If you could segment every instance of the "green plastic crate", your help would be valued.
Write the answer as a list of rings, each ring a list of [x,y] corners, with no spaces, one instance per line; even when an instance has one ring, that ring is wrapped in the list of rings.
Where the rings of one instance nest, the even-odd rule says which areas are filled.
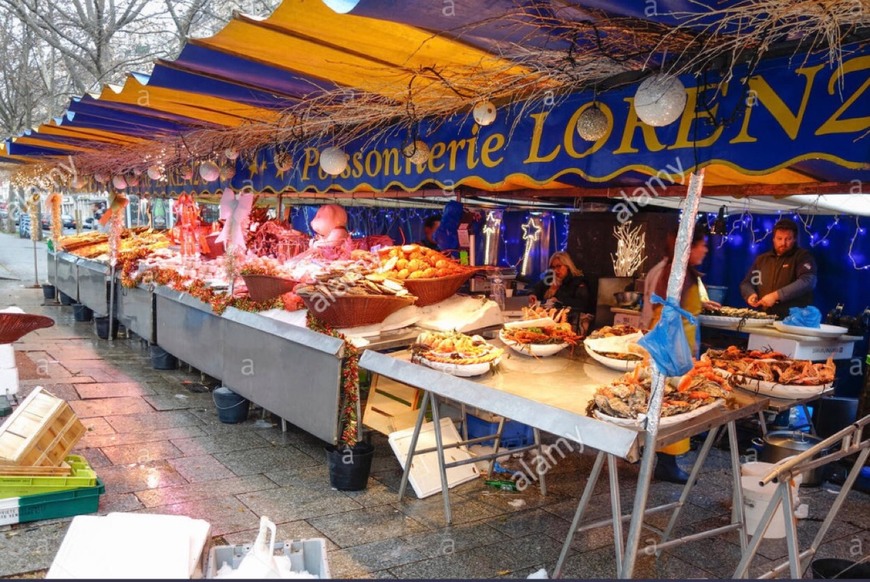
[[[70,476],[0,476],[0,499],[20,497],[74,489],[85,487],[93,487],[97,481],[96,473],[92,470],[84,457],[73,455],[68,455],[65,460],[73,468]]]
[[[98,512],[99,498],[105,491],[105,487],[101,480],[97,479],[95,486],[56,492],[4,499],[0,499],[0,525],[20,523],[68,517]]]

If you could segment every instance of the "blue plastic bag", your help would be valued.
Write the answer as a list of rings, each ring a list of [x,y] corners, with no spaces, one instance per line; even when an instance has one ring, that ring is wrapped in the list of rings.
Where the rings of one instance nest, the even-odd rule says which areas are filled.
[[[822,316],[820,311],[815,306],[802,307],[794,307],[790,308],[788,316],[782,320],[784,324],[789,325],[812,328],[820,328]]]
[[[697,325],[697,320],[692,314],[680,307],[677,301],[669,298],[665,300],[653,293],[651,300],[653,304],[663,304],[663,308],[660,320],[652,330],[639,340],[638,344],[647,350],[661,372],[666,376],[670,377],[681,376],[694,368],[693,355],[686,336],[681,317],[686,317],[692,325]]]

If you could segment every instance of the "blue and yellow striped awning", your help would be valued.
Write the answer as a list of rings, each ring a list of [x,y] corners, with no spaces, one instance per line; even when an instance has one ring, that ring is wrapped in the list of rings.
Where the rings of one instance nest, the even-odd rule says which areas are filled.
[[[559,3],[541,3],[519,10],[515,0],[432,2],[398,2],[386,0],[285,0],[268,19],[257,19],[237,14],[225,28],[210,38],[190,40],[176,60],[156,62],[151,75],[130,73],[121,86],[104,86],[98,94],[72,99],[65,114],[0,145],[0,163],[28,164],[114,148],[123,148],[165,140],[203,129],[243,130],[247,124],[277,122],[284,110],[337,89],[347,89],[392,103],[405,104],[412,84],[416,99],[455,100],[457,95],[475,95],[477,89],[469,79],[469,71],[489,72],[493,86],[502,79],[533,78],[538,74],[515,56],[522,47],[567,52],[569,43],[554,25],[553,15],[592,25],[605,18],[622,18],[628,27],[633,22],[665,28],[674,27],[689,14],[704,14],[712,9],[691,0],[657,0],[655,13],[638,0],[576,0]],[[774,167],[751,176],[720,162],[708,167],[707,184],[847,182],[857,170],[832,163],[800,161],[788,167]],[[458,183],[470,187],[503,190],[529,187],[543,189],[568,185],[615,186],[639,182],[649,173],[627,164],[624,170],[602,183],[552,177],[542,180],[535,176],[507,172],[497,181],[472,174]],[[740,0],[718,0],[715,9],[737,5]],[[397,183],[390,187],[413,189],[421,184]],[[326,5],[343,6],[341,14]],[[542,87],[553,81],[541,77]]]

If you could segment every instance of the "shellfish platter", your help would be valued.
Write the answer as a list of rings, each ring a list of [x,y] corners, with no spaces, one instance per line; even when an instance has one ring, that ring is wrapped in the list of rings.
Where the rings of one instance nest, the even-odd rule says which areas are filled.
[[[601,365],[617,371],[633,371],[648,353],[636,343],[643,337],[643,332],[634,326],[626,325],[618,325],[616,326],[606,326],[594,332],[584,340],[584,346],[588,355]]]
[[[772,351],[744,350],[732,346],[724,350],[708,350],[701,358],[728,377],[731,384],[751,392],[779,398],[794,399],[804,398],[823,393],[832,387],[836,368],[831,357],[824,363],[816,363],[806,360],[793,360],[781,353]]]
[[[418,336],[416,342],[411,348],[412,354],[411,361],[455,376],[471,377],[483,374],[493,369],[499,362],[504,350],[486,342],[481,336],[470,336],[456,332],[424,332]]]
[[[600,353],[586,346],[586,353],[594,360],[598,363],[606,367],[617,371],[621,371],[625,372],[634,370],[642,361],[642,356],[630,353],[611,353],[613,352]]]
[[[543,317],[508,323],[499,333],[499,339],[513,350],[521,354],[538,357],[552,356],[569,346],[576,346],[581,337],[574,332],[570,324],[564,321],[558,323],[550,317]]]
[[[720,405],[732,396],[732,389],[724,375],[713,369],[709,362],[696,361],[693,369],[680,378],[669,378],[666,384],[662,405],[660,425],[665,426],[679,423],[704,413]],[[626,426],[639,426],[645,421],[651,391],[652,375],[650,368],[645,365],[640,365],[608,384],[597,389],[587,411],[590,416]]]

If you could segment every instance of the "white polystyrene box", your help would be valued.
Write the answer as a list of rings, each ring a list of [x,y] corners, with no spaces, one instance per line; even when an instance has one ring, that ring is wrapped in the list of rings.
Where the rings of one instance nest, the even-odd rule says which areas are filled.
[[[9,395],[17,394],[19,387],[19,376],[17,367],[5,369],[0,369],[0,395],[10,394]]]
[[[0,344],[0,370],[5,369],[15,368],[16,366],[15,352],[12,344]]]

